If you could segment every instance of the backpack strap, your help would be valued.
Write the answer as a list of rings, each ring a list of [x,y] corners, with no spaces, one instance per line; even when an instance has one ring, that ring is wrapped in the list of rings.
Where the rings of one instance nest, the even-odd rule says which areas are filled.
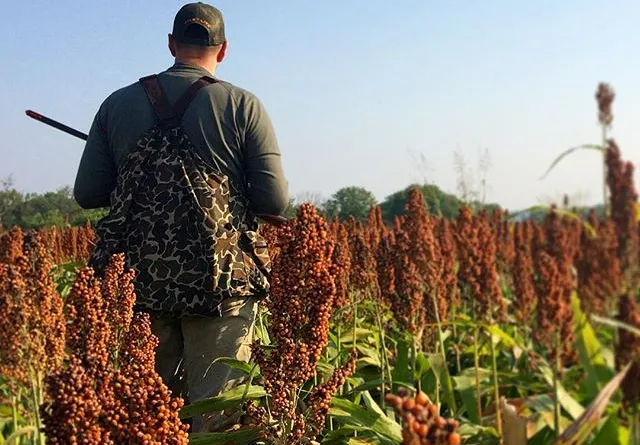
[[[167,101],[162,87],[158,79],[158,75],[152,75],[141,78],[140,81],[157,116],[160,121],[166,121],[172,117],[172,108]]]
[[[174,104],[173,109],[173,118],[180,121],[184,113],[187,109],[199,91],[204,87],[217,82],[215,78],[207,76],[203,76],[195,82],[191,84],[180,99]]]
[[[163,123],[167,124],[176,125],[180,122],[184,113],[197,94],[202,88],[218,81],[214,77],[204,76],[191,84],[185,92],[176,103],[172,106],[168,103],[157,75],[151,75],[140,79],[140,83],[142,84],[159,120]]]

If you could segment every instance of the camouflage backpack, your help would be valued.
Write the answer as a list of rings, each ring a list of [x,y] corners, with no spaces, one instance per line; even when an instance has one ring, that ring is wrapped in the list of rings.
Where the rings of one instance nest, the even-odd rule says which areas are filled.
[[[139,79],[158,117],[157,123],[142,136],[119,170],[117,185],[110,197],[111,203],[110,212],[96,225],[97,243],[89,264],[101,275],[111,255],[120,252],[125,254],[127,266],[137,272],[134,282],[137,295],[136,309],[167,312],[177,315],[216,315],[223,299],[230,297],[266,294],[269,287],[270,261],[265,240],[258,233],[258,220],[248,207],[248,202],[216,165],[210,166],[200,157],[180,125],[183,114],[200,89],[215,82],[215,78],[203,77],[193,83],[173,106],[168,103],[156,74]]]

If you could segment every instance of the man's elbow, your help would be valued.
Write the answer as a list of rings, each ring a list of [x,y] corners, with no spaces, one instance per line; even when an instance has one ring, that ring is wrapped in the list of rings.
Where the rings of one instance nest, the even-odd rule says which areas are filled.
[[[96,196],[89,193],[85,190],[81,188],[74,188],[73,195],[75,200],[80,207],[86,210],[101,208],[106,206],[103,199],[98,199]]]
[[[273,207],[270,213],[279,216],[283,215],[289,206],[289,197],[287,193],[282,193],[273,203]]]
[[[89,196],[87,195],[83,192],[77,189],[74,189],[74,191],[73,195],[76,202],[80,207],[86,210],[94,208],[93,207],[93,203]]]
[[[261,207],[259,213],[277,216],[282,216],[288,208],[289,204],[289,200],[279,197],[279,198],[272,200]]]
[[[255,196],[253,200],[253,206],[255,213],[260,214],[279,216],[283,215],[289,206],[289,195],[287,190],[281,190],[276,193],[260,196],[262,197]]]

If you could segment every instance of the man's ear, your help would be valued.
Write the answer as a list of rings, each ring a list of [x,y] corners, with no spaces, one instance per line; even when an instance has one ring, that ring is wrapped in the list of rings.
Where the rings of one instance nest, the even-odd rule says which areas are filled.
[[[172,35],[173,34],[168,34],[168,45],[170,52],[173,57],[176,57],[176,52],[175,41]]]
[[[220,50],[217,55],[217,57],[216,59],[218,63],[221,63],[225,57],[228,44],[228,43],[226,40],[221,46]]]

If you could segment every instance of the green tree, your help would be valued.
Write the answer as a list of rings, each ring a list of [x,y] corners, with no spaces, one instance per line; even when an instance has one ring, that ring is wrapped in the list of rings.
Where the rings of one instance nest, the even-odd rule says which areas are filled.
[[[368,217],[371,207],[377,204],[375,197],[372,193],[364,188],[352,186],[340,189],[326,202],[324,210],[327,218],[331,219],[337,217],[342,220],[345,220],[352,216],[356,219],[362,221]]]
[[[405,207],[408,199],[409,191],[414,187],[419,187],[422,191],[425,203],[427,205],[429,212],[433,215],[452,219],[457,217],[459,210],[463,206],[463,201],[453,194],[445,192],[435,185],[431,184],[420,185],[418,184],[413,184],[402,190],[394,193],[388,196],[380,206],[382,212],[383,220],[388,223],[392,223],[394,218],[405,213]],[[493,203],[483,204],[477,201],[473,201],[468,204],[475,211],[486,210],[490,212],[495,208],[501,207]]]
[[[407,201],[410,190],[414,187],[420,187],[426,204],[431,214],[451,218],[457,217],[461,202],[455,195],[443,192],[440,188],[431,184],[421,185],[417,184],[413,184],[402,190],[394,193],[388,196],[381,205],[382,216],[385,221],[389,223],[397,216],[404,214]]]
[[[13,182],[11,178],[0,180],[0,224],[4,227],[20,226],[24,229],[31,229],[50,226],[81,225],[88,221],[95,222],[101,218],[107,213],[107,209],[86,210],[81,208],[74,199],[71,187],[65,186],[53,192],[37,193],[30,193],[24,194],[13,188]]]
[[[18,211],[24,200],[23,194],[13,188],[14,181],[11,175],[6,178],[0,179],[0,227],[10,227],[17,224],[20,218],[19,211]]]
[[[0,225],[6,227],[10,227],[17,224],[20,217],[18,210],[24,199],[23,195],[17,191],[12,189],[8,190],[4,190],[0,191]]]

